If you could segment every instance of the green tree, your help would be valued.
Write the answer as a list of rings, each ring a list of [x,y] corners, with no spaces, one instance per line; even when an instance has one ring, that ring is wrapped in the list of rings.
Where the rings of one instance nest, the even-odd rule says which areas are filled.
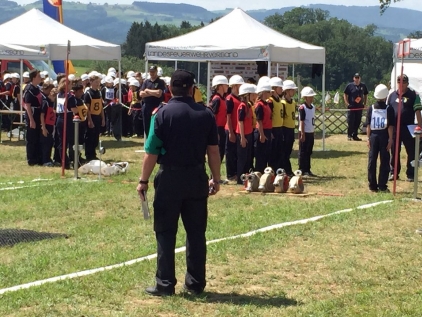
[[[422,38],[422,31],[414,31],[416,32],[411,32],[407,37],[409,38],[418,39]]]
[[[182,29],[191,29],[192,27],[192,26],[189,21],[182,21],[180,27]]]
[[[265,19],[266,24],[282,33],[304,42],[325,47],[326,51],[326,86],[328,90],[335,90],[343,84],[351,81],[354,73],[358,72],[362,73],[363,79],[370,89],[382,79],[386,73],[391,72],[391,66],[392,43],[387,41],[380,37],[375,37],[376,25],[369,25],[364,28],[357,27],[344,20],[339,20],[335,18],[330,18],[327,11],[302,8],[296,8],[282,15],[277,14],[270,16]],[[303,85],[311,85],[321,90],[321,78],[312,78],[312,67],[308,65],[298,65],[294,70],[301,75]]]
[[[381,12],[383,12],[392,4],[390,3],[394,3],[402,1],[403,0],[379,0],[380,4],[380,8]]]

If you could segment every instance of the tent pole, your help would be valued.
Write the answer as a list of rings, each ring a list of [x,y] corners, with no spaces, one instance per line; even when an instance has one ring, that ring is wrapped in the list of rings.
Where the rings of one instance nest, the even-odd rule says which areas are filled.
[[[279,63],[277,63],[276,66],[276,74],[278,78],[279,76]]]
[[[325,62],[323,65],[322,84],[322,99],[321,97],[322,103],[322,116],[323,120],[322,124],[323,128],[322,135],[322,150],[325,151],[325,136],[326,132],[325,119]]]
[[[22,113],[23,107],[22,109],[23,105],[23,61],[21,58],[20,63],[20,101],[19,99],[20,106],[20,110]],[[21,112],[20,117],[20,123],[23,123],[23,115]]]
[[[197,82],[198,86],[200,83],[200,64],[202,63],[198,62],[198,69]]]
[[[145,59],[145,74],[147,77],[148,71],[148,59]]]
[[[292,67],[292,77],[294,81],[295,75],[295,64],[293,64]]]
[[[271,49],[271,45],[269,45],[268,48],[268,61],[267,76],[271,78],[271,62],[272,58]]]
[[[118,107],[120,107],[119,121],[120,131],[120,139],[122,136],[122,111],[123,109],[121,105],[122,102],[121,97],[122,96],[121,91],[122,91],[121,88],[121,61],[119,58],[118,65],[119,77],[118,96],[118,100],[119,104]]]
[[[392,89],[397,90],[397,84],[396,86],[397,76],[397,57],[396,59],[397,50],[396,50],[393,45],[393,61],[394,77],[391,81],[391,88],[394,88]]]
[[[210,85],[211,85],[210,81],[211,73],[211,63],[209,60],[207,63],[207,104],[206,102],[207,106],[211,96],[211,89]]]
[[[175,60],[175,64],[174,65],[176,71],[178,68],[178,62],[179,61]]]

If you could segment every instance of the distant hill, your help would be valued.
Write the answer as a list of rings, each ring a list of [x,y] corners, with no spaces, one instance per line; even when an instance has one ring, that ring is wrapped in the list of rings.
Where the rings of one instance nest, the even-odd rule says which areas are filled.
[[[121,44],[125,41],[127,32],[134,21],[141,22],[148,21],[152,23],[180,25],[182,21],[188,21],[193,25],[198,25],[202,22],[208,24],[210,20],[228,13],[231,9],[216,11],[209,11],[199,6],[184,4],[155,3],[140,1],[135,1],[130,5],[107,5],[86,4],[64,1],[64,24],[78,31],[105,41]],[[365,26],[373,23],[379,27],[376,34],[395,42],[406,36],[413,31],[422,30],[422,12],[414,10],[395,8],[389,8],[381,17],[378,6],[363,7],[315,4],[306,7],[319,8],[330,12],[330,16],[346,20],[358,26]],[[0,0],[0,23],[3,23],[33,8],[42,9],[42,1],[37,1],[29,5],[21,6],[14,1]],[[261,22],[268,16],[277,13],[282,14],[295,7],[285,7],[285,8],[265,10],[252,10],[246,12]]]

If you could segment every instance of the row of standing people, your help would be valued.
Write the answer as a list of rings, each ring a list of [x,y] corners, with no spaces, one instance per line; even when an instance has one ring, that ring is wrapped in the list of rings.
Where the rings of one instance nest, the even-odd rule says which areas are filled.
[[[277,77],[261,77],[257,86],[245,82],[241,76],[235,75],[228,80],[225,76],[217,75],[212,79],[212,85],[214,92],[210,104],[215,116],[218,130],[220,157],[222,162],[225,155],[226,165],[226,172],[228,180],[242,184],[241,175],[252,169],[263,173],[264,169],[269,166],[276,170],[282,167],[289,176],[293,174],[290,158],[295,140],[296,113],[299,109],[299,168],[304,175],[315,176],[311,170],[311,157],[314,141],[315,108],[312,103],[315,93],[310,87],[306,87],[301,91],[305,102],[298,108],[294,98],[297,88],[293,81],[289,80],[283,81]],[[232,91],[227,94],[229,85]]]

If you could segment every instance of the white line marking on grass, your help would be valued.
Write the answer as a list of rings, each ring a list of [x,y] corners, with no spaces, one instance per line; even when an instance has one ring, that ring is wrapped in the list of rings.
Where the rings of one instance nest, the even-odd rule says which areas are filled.
[[[98,268],[78,272],[54,277],[46,279],[2,289],[0,289],[0,295],[9,292],[16,291],[42,285],[48,283],[90,275],[101,272],[135,264],[147,260],[151,260],[157,257],[157,254],[152,254],[147,256],[142,257],[121,263]],[[218,242],[252,236],[258,233],[298,224],[305,224],[309,222],[313,222],[323,218],[343,213],[351,212],[356,209],[365,209],[393,202],[393,200],[388,200],[362,205],[355,208],[351,208],[338,211],[324,215],[317,216],[305,219],[277,224],[269,226],[252,231],[243,234],[212,240],[207,242],[207,245],[214,244]],[[186,247],[185,246],[175,249],[175,253],[180,253],[185,251]]]
[[[34,179],[30,181],[21,181],[12,182],[0,183],[0,185],[5,185],[20,184],[24,184],[26,182],[26,183],[35,182],[50,181],[54,179],[45,179],[37,178],[39,179]]]

